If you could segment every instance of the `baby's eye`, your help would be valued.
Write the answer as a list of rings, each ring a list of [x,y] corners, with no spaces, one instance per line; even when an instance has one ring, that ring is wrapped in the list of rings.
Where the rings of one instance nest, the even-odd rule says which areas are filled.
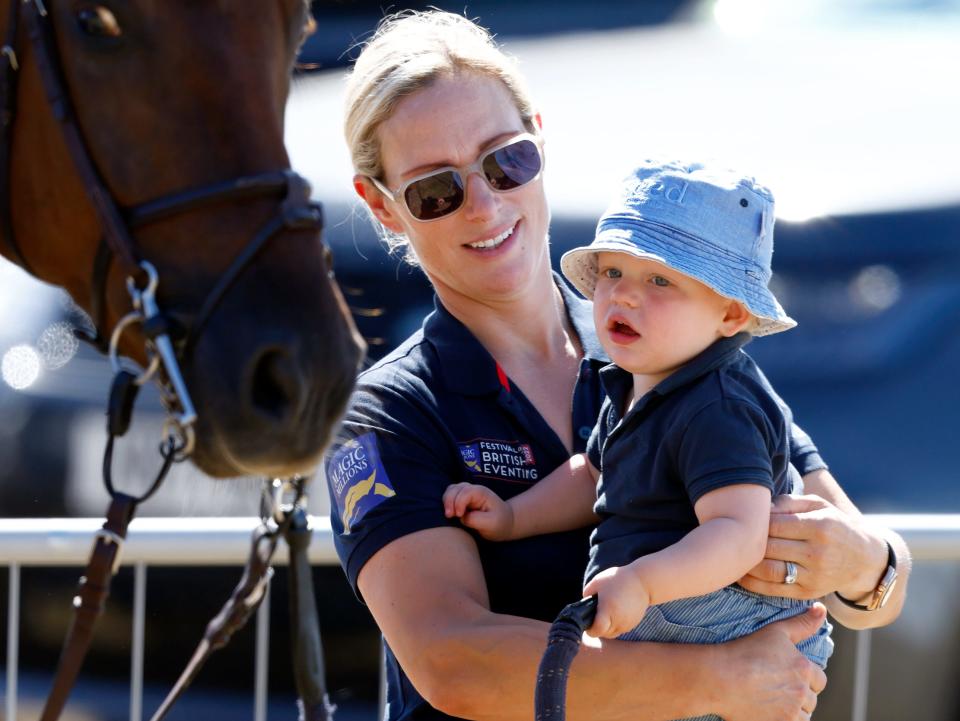
[[[655,285],[662,287],[666,287],[671,285],[670,281],[664,277],[659,275],[655,275],[651,277],[651,282]]]
[[[616,279],[622,277],[622,274],[620,270],[616,268],[606,268],[601,271],[601,275],[607,278],[612,279]]]

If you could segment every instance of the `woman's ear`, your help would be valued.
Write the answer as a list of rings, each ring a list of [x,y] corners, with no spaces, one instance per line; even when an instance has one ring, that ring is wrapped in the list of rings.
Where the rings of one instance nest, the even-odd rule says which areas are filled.
[[[722,319],[719,331],[723,337],[731,337],[744,330],[752,323],[753,316],[743,303],[731,300],[727,302],[725,314]]]
[[[366,176],[358,174],[353,177],[353,185],[356,193],[366,204],[376,219],[385,227],[392,232],[402,234],[403,230],[396,213],[387,203],[387,199]],[[393,208],[396,204],[391,204]]]

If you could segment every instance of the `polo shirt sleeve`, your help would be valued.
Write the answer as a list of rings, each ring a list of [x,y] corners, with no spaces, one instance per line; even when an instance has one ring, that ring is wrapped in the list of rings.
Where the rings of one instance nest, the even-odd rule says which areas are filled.
[[[812,438],[795,423],[791,423],[790,456],[791,462],[802,476],[814,471],[828,468]]]
[[[324,467],[330,498],[330,513],[335,546],[345,572],[358,597],[357,577],[364,565],[377,551],[398,538],[424,529],[457,525],[444,516],[441,500],[444,491],[457,477],[450,461],[446,430],[417,395],[395,385],[391,387],[361,388],[355,392],[338,438],[326,455]]]
[[[789,447],[791,464],[799,471],[801,476],[816,470],[828,468],[818,449],[809,435],[793,421],[792,411],[785,401],[778,394],[760,368],[755,366],[755,371],[760,377],[767,392],[775,401],[782,411],[790,426]]]
[[[777,429],[763,410],[755,404],[739,399],[722,398],[712,402],[696,412],[693,417],[685,420],[685,426],[677,452],[677,470],[687,490],[691,503],[696,503],[704,494],[723,487],[740,484],[754,484],[763,486],[774,493],[774,456],[784,453],[778,447],[783,441],[784,430]]]

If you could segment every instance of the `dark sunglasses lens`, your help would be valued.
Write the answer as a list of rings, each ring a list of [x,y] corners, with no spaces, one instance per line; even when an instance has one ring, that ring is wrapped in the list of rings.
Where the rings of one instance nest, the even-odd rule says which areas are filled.
[[[462,203],[464,199],[463,183],[459,174],[452,171],[444,171],[412,183],[406,190],[404,194],[405,201],[412,215],[419,220],[430,220],[442,217],[456,210]]]
[[[484,174],[493,189],[503,191],[510,190],[524,185],[532,180],[540,173],[542,164],[537,145],[532,140],[524,139],[510,144],[491,153],[484,158],[482,166]]]

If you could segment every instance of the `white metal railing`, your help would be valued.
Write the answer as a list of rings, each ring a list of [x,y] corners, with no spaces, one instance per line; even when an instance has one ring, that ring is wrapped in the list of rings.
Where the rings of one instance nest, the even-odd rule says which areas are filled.
[[[122,564],[134,566],[134,611],[132,635],[130,721],[142,721],[143,669],[147,566],[242,566],[248,557],[251,533],[259,521],[253,518],[199,518],[139,518],[131,523],[121,558]],[[56,519],[0,519],[0,562],[9,568],[8,608],[6,721],[16,721],[20,606],[20,570],[22,566],[56,566],[85,565],[94,534],[102,524],[102,519]],[[906,539],[915,560],[960,560],[960,514],[876,514],[868,517],[871,521],[899,532]],[[267,664],[269,641],[269,594],[258,611],[256,636],[254,706],[254,721],[266,721]],[[857,635],[852,721],[866,721],[871,632],[865,630]],[[313,515],[310,520],[314,535],[309,551],[310,562],[315,565],[337,564],[329,518]],[[275,559],[276,564],[285,565],[288,561],[287,549],[280,543]]]
[[[142,721],[143,672],[147,566],[242,566],[249,556],[251,535],[259,520],[254,518],[190,518],[138,518],[131,522],[121,556],[121,563],[134,566],[134,602],[131,647],[131,684],[130,721]],[[48,519],[0,519],[0,562],[9,568],[8,609],[6,721],[17,721],[17,695],[20,606],[20,570],[22,566],[82,566],[86,564],[96,530],[102,526],[103,519],[83,518],[52,518]],[[253,718],[257,721],[265,721],[267,705],[267,678],[269,638],[269,591],[257,613]],[[308,555],[313,565],[334,565],[337,561],[328,517],[310,516],[313,539]],[[275,556],[275,564],[288,564],[286,544],[280,543]]]

